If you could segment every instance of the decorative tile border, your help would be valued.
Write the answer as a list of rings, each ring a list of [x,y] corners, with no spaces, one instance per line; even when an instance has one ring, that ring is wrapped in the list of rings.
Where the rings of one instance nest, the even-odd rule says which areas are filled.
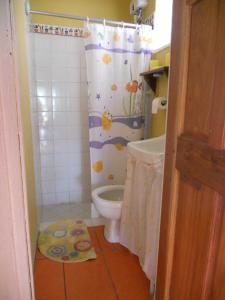
[[[81,37],[83,38],[85,36],[84,31],[83,29],[79,28],[68,27],[51,25],[39,24],[32,24],[31,27],[31,32],[38,33],[47,34],[64,36]]]

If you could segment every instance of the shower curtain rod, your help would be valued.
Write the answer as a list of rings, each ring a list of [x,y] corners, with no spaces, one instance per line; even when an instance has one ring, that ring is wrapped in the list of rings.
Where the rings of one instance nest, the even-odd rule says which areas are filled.
[[[78,20],[83,21],[88,21],[96,23],[100,23],[114,25],[119,25],[123,27],[130,28],[136,28],[142,26],[138,24],[127,23],[125,22],[120,22],[116,21],[103,19],[97,18],[90,18],[86,17],[69,15],[65,14],[49,12],[45,11],[41,11],[31,10],[26,8],[26,13],[27,15],[31,14],[36,15],[42,15],[46,16],[57,17],[61,18]]]

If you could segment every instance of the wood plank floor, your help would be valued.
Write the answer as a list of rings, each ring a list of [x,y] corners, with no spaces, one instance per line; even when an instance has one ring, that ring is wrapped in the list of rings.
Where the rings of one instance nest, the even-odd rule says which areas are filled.
[[[97,259],[84,262],[71,264],[54,262],[37,252],[35,264],[35,282],[36,300],[123,300],[151,300],[149,293],[149,281],[141,269],[138,258],[130,253],[126,248],[119,244],[114,244],[108,243],[104,238],[102,225],[97,227],[89,227],[88,229],[97,255]]]

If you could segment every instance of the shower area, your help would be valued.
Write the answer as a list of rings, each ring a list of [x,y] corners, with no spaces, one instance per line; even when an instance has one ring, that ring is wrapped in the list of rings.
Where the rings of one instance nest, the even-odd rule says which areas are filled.
[[[91,215],[91,187],[88,124],[88,100],[85,57],[83,39],[81,37],[82,31],[74,30],[70,32],[71,36],[56,34],[61,28],[52,26],[32,25],[30,36],[31,43],[32,89],[32,106],[33,138],[37,194],[37,201],[39,208],[40,223],[51,222],[61,218],[67,218],[76,216],[89,219]]]
[[[37,202],[41,229],[50,223],[67,218],[83,218],[88,225],[104,224],[104,220],[99,217],[92,204],[91,197],[91,189],[102,184],[124,184],[126,173],[126,146],[129,141],[140,140],[143,136],[143,114],[142,81],[140,75],[149,65],[150,55],[148,35],[150,28],[145,29],[136,25],[128,29],[122,24],[116,27],[106,26],[105,22],[97,25],[91,24],[87,21],[84,28],[77,28],[37,24],[31,24],[29,35],[30,59],[31,107]],[[102,63],[101,69],[97,63]]]

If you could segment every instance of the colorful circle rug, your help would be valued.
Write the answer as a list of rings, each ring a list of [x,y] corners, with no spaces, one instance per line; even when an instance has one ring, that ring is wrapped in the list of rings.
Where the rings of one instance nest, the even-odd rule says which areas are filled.
[[[38,246],[41,253],[50,259],[58,262],[71,263],[80,262],[96,258],[96,254],[94,249],[85,223],[83,220],[67,219],[68,220],[63,220],[49,226],[43,231],[40,234],[38,242]]]

